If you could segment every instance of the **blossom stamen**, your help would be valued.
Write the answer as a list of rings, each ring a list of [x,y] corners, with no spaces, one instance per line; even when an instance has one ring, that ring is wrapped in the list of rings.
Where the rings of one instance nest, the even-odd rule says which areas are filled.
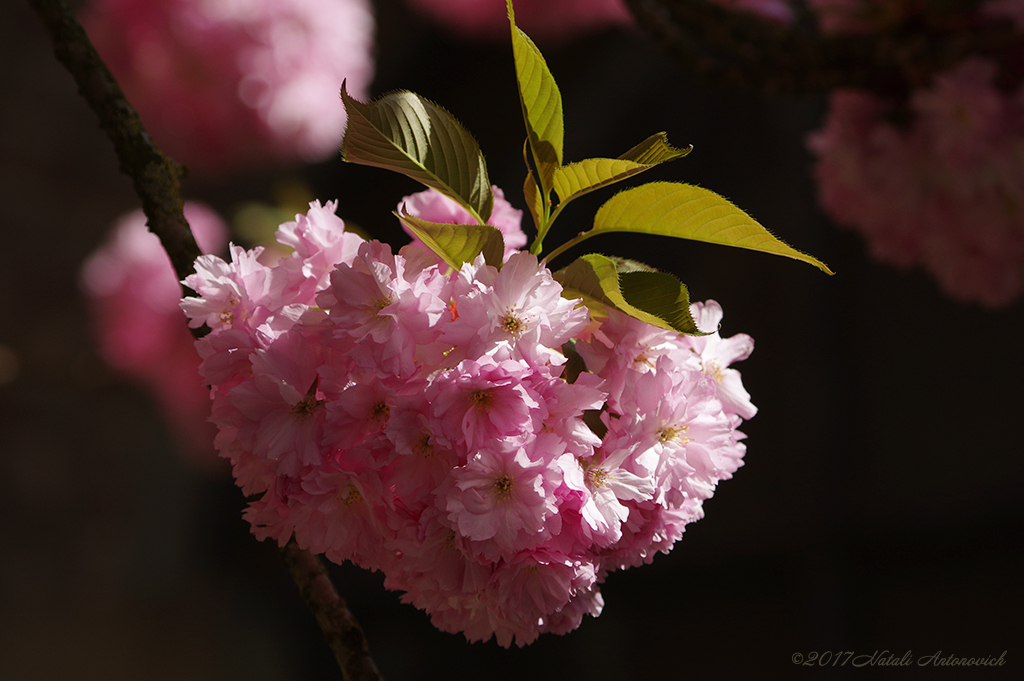
[[[351,509],[355,505],[363,501],[363,497],[354,485],[349,484],[347,487],[347,494],[344,494],[345,490],[338,491],[337,500],[347,508]]]
[[[290,412],[298,421],[303,421],[313,416],[315,412],[323,406],[324,400],[316,399],[319,381],[319,375],[314,380],[303,399],[294,405]]]
[[[505,332],[517,339],[525,333],[528,329],[526,321],[519,316],[515,314],[513,309],[510,308],[505,310],[505,315],[502,317],[500,325]]]
[[[717,383],[721,384],[725,376],[725,373],[723,369],[717,362],[711,361],[703,362],[703,368],[705,373],[713,378]]]
[[[496,479],[492,487],[495,497],[498,502],[504,501],[510,498],[514,480],[509,475],[505,474]]]
[[[644,346],[643,350],[637,355],[633,362],[634,365],[645,365],[653,369],[655,368],[654,363],[647,354],[650,349],[649,347]]]
[[[418,442],[414,445],[413,450],[418,453],[424,458],[430,459],[434,453],[434,447],[430,440],[430,434],[424,433]]]
[[[378,423],[383,428],[388,422],[390,414],[390,406],[382,400],[372,406],[370,414],[370,420]]]
[[[484,389],[478,389],[469,394],[469,403],[479,412],[487,412],[493,405],[494,397],[491,391]]]
[[[383,298],[371,298],[371,305],[367,306],[365,310],[367,314],[378,314],[385,308],[393,303],[392,296],[387,296]]]
[[[688,430],[688,426],[673,426],[664,428],[658,433],[659,439],[663,442],[676,441],[682,443],[690,442],[692,438],[680,437],[682,433]]]

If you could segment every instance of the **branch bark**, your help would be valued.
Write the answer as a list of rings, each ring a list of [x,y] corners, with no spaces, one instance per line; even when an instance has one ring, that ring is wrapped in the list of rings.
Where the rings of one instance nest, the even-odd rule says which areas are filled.
[[[141,200],[150,230],[159,237],[173,264],[179,281],[194,271],[194,261],[201,253],[183,213],[180,181],[185,169],[161,152],[146,133],[138,115],[101,59],[70,7],[62,0],[28,0],[42,19],[52,39],[56,56],[72,75],[82,96],[98,116],[101,127],[112,141],[119,160],[121,171],[130,177]],[[371,657],[362,630],[335,589],[319,559],[308,551],[300,549],[293,540],[281,550],[284,561],[304,600],[317,619],[347,681],[377,681],[381,678]]]
[[[193,272],[194,261],[201,253],[183,213],[183,202],[180,191],[180,180],[184,173],[183,167],[160,152],[144,129],[137,113],[125,97],[115,79],[101,59],[74,13],[64,0],[28,0],[42,19],[52,39],[56,56],[72,75],[82,96],[98,116],[101,127],[113,143],[122,172],[130,177],[141,200],[149,229],[159,237],[172,262],[179,281]]]
[[[305,602],[315,616],[328,644],[334,653],[346,681],[380,681],[381,677],[370,655],[367,643],[361,628],[344,601],[337,593],[320,559],[306,550],[300,549],[293,538],[281,550],[283,559]]]

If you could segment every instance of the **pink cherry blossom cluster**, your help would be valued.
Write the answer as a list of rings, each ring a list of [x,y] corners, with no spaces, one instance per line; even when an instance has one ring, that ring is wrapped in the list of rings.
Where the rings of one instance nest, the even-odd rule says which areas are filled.
[[[196,372],[199,362],[193,346],[194,339],[182,323],[179,305],[181,292],[170,261],[157,236],[147,230],[145,214],[139,209],[120,218],[107,241],[84,263],[81,275],[82,288],[90,307],[98,350],[108,365],[142,385],[154,396],[165,418],[181,441],[183,453],[197,465],[208,468],[219,463],[212,446],[215,429],[208,422],[210,407],[208,392]],[[227,228],[218,214],[204,205],[190,202],[184,205],[184,213],[203,253],[217,253],[227,245]]]
[[[974,58],[935,78],[931,87],[914,92],[909,103],[909,123],[899,126],[888,119],[896,105],[864,91],[842,90],[832,94],[830,112],[823,130],[810,137],[810,147],[819,155],[816,171],[821,201],[831,216],[865,234],[875,257],[902,266],[923,265],[951,296],[992,306],[1006,305],[1024,291],[1024,184],[1024,87],[1006,93],[995,86],[997,67],[990,61]]]
[[[344,109],[338,105],[339,84],[347,79],[348,91],[357,97],[364,96],[374,71],[372,49],[375,22],[369,0],[92,0],[82,13],[82,20],[99,52],[159,145],[175,158],[202,172],[213,173],[254,164],[321,161],[335,152],[346,122]]]
[[[668,552],[688,523],[702,517],[702,502],[741,465],[744,448],[737,426],[756,412],[731,363],[749,355],[753,342],[746,335],[683,337],[614,312],[595,318],[576,300],[565,299],[562,287],[535,255],[511,248],[499,270],[480,257],[453,272],[422,245],[409,244],[396,254],[387,245],[346,232],[333,204],[312,203],[308,213],[280,226],[277,239],[295,250],[271,267],[258,262],[259,251],[231,247],[231,261],[203,255],[185,283],[199,294],[180,303],[194,328],[206,323],[212,331],[197,342],[202,375],[211,387],[218,448],[232,463],[237,482],[252,500],[245,514],[257,537],[297,543],[336,562],[347,560],[385,573],[387,588],[404,591],[403,600],[427,611],[438,628],[477,639],[525,645],[544,632],[566,633],[603,608],[599,585],[610,571],[649,562],[658,551]],[[448,200],[431,190],[404,199],[404,210],[418,217],[461,216]],[[518,215],[496,191],[494,220],[511,244],[524,242]],[[700,328],[717,329],[723,311],[712,301],[691,306]]]

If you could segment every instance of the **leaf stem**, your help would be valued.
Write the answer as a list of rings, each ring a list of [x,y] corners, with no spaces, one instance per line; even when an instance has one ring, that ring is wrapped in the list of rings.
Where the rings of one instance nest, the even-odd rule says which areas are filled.
[[[595,235],[594,229],[589,231],[580,233],[576,236],[553,250],[549,255],[545,256],[544,261],[549,262],[553,260],[567,250],[589,238]]]

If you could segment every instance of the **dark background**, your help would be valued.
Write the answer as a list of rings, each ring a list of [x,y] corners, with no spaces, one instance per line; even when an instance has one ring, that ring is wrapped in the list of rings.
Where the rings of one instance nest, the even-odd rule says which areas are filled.
[[[765,99],[694,82],[643,34],[618,30],[543,48],[565,99],[566,157],[616,156],[653,132],[665,130],[675,145],[695,144],[695,152],[644,177],[692,182],[724,194],[788,242],[823,259],[838,273],[833,278],[795,260],[654,237],[595,240],[590,247],[631,257],[680,275],[696,300],[717,299],[726,311],[722,334],[749,333],[758,344],[752,357],[738,366],[760,413],[747,424],[747,463],[706,505],[707,517],[691,527],[672,553],[606,580],[604,613],[567,636],[546,636],[525,649],[506,650],[433,630],[426,616],[383,589],[381,576],[346,565],[331,572],[365,630],[385,679],[490,679],[1009,678],[1022,666],[1022,453],[1020,429],[1024,303],[996,311],[951,301],[921,272],[898,272],[870,261],[860,238],[832,224],[817,208],[804,137],[821,124],[823,97]],[[96,354],[77,281],[79,265],[118,216],[139,206],[109,144],[53,53],[41,24],[24,2],[4,3],[0,31],[0,369],[0,519],[0,679],[244,679],[248,681],[337,678],[339,672],[271,546],[254,541],[240,516],[243,499],[228,478],[197,469],[181,457],[146,392],[107,370]],[[522,208],[522,127],[508,45],[462,43],[388,0],[378,18],[378,75],[372,91],[409,88],[448,107],[478,137],[493,179]],[[242,201],[267,200],[281,178],[301,178],[321,200],[339,199],[339,215],[396,244],[403,239],[389,211],[418,186],[405,178],[335,160],[307,168],[186,182],[185,194],[231,214]],[[799,667],[790,660],[795,653],[877,652],[993,657],[1007,650],[1004,667],[983,669]],[[566,211],[548,244],[584,228],[606,192]]]

